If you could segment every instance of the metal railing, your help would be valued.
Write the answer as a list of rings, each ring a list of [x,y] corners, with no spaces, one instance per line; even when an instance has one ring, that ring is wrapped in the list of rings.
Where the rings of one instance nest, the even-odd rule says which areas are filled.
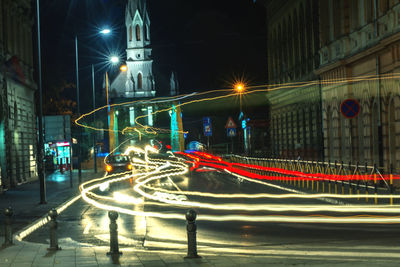
[[[378,198],[372,196],[374,195],[383,194],[393,195],[395,192],[393,167],[386,173],[379,169],[375,163],[371,165],[367,163],[363,164],[357,163],[353,164],[352,162],[347,163],[335,161],[331,162],[313,161],[297,159],[284,159],[272,158],[250,157],[230,154],[223,157],[233,163],[244,163],[250,165],[281,169],[300,172],[306,174],[323,174],[327,178],[309,179],[302,177],[293,178],[289,175],[283,175],[278,172],[269,172],[248,166],[247,169],[251,172],[263,175],[278,176],[275,180],[315,192],[319,192],[333,194],[362,194],[364,195],[373,194],[371,197],[366,196],[364,200],[374,199],[374,203],[378,205]],[[351,176],[347,179],[334,179],[335,176]],[[390,205],[393,205],[393,198],[388,197]],[[333,177],[331,180],[329,177]]]

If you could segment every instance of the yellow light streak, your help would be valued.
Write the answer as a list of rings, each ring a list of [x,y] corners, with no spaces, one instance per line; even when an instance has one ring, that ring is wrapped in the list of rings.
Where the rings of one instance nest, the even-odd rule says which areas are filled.
[[[400,77],[398,74],[388,74],[387,75],[373,76],[374,75],[339,79],[328,79],[320,81],[302,82],[279,84],[253,86],[249,86],[246,92],[241,93],[241,95],[245,95],[260,92],[264,92],[301,87],[309,86],[321,83],[326,84],[344,84],[352,82],[369,81],[373,81],[379,79],[395,79]],[[79,123],[80,120],[100,110],[109,107],[106,105],[81,116],[75,120],[75,123],[80,126],[95,130],[114,131],[116,130],[105,129],[101,129]],[[146,126],[143,125],[138,122],[139,119],[147,117],[149,114],[137,117],[136,121],[140,127],[144,129],[144,132],[150,133],[165,132],[170,132],[171,130]],[[161,98],[156,98],[146,101],[141,100],[109,105],[112,106],[117,106],[133,104],[138,102],[149,103],[152,101],[172,101],[177,98],[177,97],[165,97]],[[220,99],[225,97],[229,97],[236,94],[230,94],[228,95],[194,100],[179,104],[181,106],[202,101],[206,101]],[[194,96],[198,96],[218,92],[228,92],[232,90],[228,89],[222,89],[220,90],[212,90],[206,92],[182,95],[178,97]],[[168,111],[172,109],[172,108],[155,111],[151,114]],[[120,131],[123,135],[130,128],[128,127]],[[141,138],[141,134],[139,129],[136,127],[133,129],[139,133],[139,138]],[[261,89],[255,89],[257,88],[263,88]]]
[[[321,211],[328,212],[349,212],[394,213],[398,214],[400,211],[400,205],[392,206],[386,206],[382,205],[378,206],[351,205],[347,206],[317,205],[267,205],[217,204],[206,203],[190,201],[177,197],[178,194],[182,195],[180,191],[173,191],[177,194],[168,194],[158,191],[152,194],[147,193],[139,188],[148,183],[158,179],[181,175],[188,171],[186,166],[182,163],[159,160],[154,161],[146,155],[153,149],[149,148],[145,149],[147,162],[155,164],[163,164],[151,173],[147,172],[140,174],[136,181],[137,183],[134,187],[135,191],[148,199],[159,201],[173,205],[182,206],[186,206],[218,210],[229,210],[266,211],[283,212],[288,211],[311,212]],[[398,216],[393,217],[360,216],[333,217],[318,215],[320,216],[287,216],[275,215],[271,216],[243,215],[225,215],[221,216],[209,215],[201,215],[201,220],[222,221],[255,221],[274,222],[279,221],[292,222],[351,223],[392,223],[400,221]],[[88,188],[82,190],[82,196],[86,201],[102,209],[119,211],[127,214],[145,216],[153,216],[163,218],[169,218],[182,219],[182,214],[165,214],[154,212],[131,211],[115,206],[103,204],[87,197],[85,192],[89,191],[98,186],[98,184],[94,184]],[[115,182],[132,176],[128,175],[123,178],[115,178],[109,182]],[[136,204],[130,199],[125,199],[123,203]],[[295,194],[285,194],[295,197],[302,196]],[[258,182],[252,179],[248,179],[254,182]],[[328,194],[318,194],[322,196]],[[245,179],[247,177],[240,177]]]

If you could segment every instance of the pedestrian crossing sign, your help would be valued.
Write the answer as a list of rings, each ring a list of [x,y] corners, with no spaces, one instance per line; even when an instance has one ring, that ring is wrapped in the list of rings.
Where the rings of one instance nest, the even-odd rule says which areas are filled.
[[[236,135],[236,128],[228,128],[227,131],[227,136],[230,137],[235,137]]]

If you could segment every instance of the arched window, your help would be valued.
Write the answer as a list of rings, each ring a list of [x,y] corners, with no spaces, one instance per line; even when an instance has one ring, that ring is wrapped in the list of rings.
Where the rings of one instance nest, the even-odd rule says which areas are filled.
[[[141,40],[140,26],[138,25],[136,25],[136,40],[139,41]]]
[[[137,87],[138,89],[142,89],[142,74],[140,73],[138,73],[137,83]]]
[[[133,36],[132,30],[132,26],[130,26],[129,29],[129,41],[132,41],[132,34]]]

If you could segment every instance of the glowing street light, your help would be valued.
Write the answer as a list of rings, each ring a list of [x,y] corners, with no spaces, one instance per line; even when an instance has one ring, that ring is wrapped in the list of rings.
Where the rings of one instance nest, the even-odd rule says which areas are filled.
[[[240,115],[242,112],[242,94],[245,89],[245,85],[243,83],[239,82],[240,83],[236,83],[235,86],[235,90],[239,93],[240,103]]]
[[[114,64],[115,64],[119,62],[119,57],[115,56],[111,56],[113,57],[110,57],[110,62]]]
[[[244,92],[244,87],[245,87],[243,83],[237,83],[235,86],[235,88],[240,94],[243,90]]]
[[[121,64],[120,71],[124,72],[128,71],[126,70],[128,69],[126,65],[122,65]]]
[[[104,29],[99,32],[104,35],[107,35],[111,33],[111,30],[107,28]]]

